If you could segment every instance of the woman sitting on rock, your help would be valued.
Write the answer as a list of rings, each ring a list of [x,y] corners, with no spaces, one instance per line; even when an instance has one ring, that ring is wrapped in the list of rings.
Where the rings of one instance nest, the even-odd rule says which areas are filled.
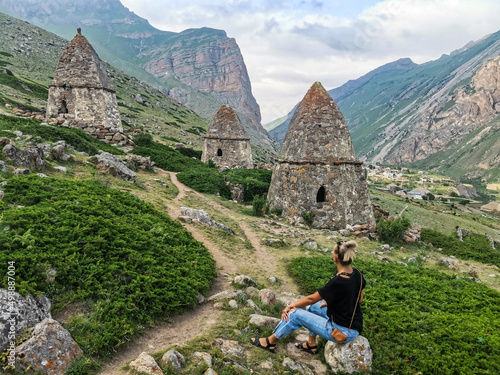
[[[336,244],[333,253],[333,260],[337,267],[337,274],[324,286],[315,293],[287,305],[283,311],[281,321],[274,330],[272,335],[266,338],[251,338],[251,344],[266,349],[274,353],[278,340],[288,335],[300,327],[306,327],[309,331],[309,341],[295,344],[297,348],[312,354],[317,354],[316,334],[333,342],[346,343],[352,341],[361,333],[363,325],[363,317],[360,304],[363,300],[366,282],[359,270],[350,266],[355,257],[355,249],[358,244],[354,241],[341,241]],[[306,310],[298,308],[307,306]]]

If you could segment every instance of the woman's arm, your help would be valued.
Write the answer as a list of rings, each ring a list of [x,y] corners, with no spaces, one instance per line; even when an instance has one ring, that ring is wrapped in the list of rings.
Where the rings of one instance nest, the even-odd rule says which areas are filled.
[[[294,311],[296,307],[297,308],[306,306],[311,305],[321,300],[322,300],[322,298],[319,293],[320,292],[315,292],[315,293],[305,297],[297,301],[295,301],[286,306],[282,314],[282,320],[288,321],[288,313]]]

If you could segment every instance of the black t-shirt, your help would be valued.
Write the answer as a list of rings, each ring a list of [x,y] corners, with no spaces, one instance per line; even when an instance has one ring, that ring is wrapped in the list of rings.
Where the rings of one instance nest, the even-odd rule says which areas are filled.
[[[353,269],[352,274],[345,274],[350,277],[344,277],[337,275],[330,280],[325,286],[319,289],[319,294],[327,303],[327,315],[337,324],[348,328],[350,324],[360,288],[361,278],[363,284],[362,288],[366,287],[366,281],[359,270]],[[361,333],[363,326],[363,316],[360,304],[358,303],[351,328],[356,330]]]

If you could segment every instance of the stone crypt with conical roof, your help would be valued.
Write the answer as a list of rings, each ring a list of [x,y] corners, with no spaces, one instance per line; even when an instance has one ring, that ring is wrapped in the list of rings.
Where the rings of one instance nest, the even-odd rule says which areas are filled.
[[[113,89],[103,64],[95,51],[88,41],[81,33],[81,29],[77,29],[77,34],[69,43],[60,58],[54,76],[53,82],[49,87],[49,92],[46,115],[47,119],[56,118],[59,124],[66,126],[79,128],[109,143],[120,144],[126,143],[127,137],[122,134],[123,130],[115,93]]]
[[[222,105],[211,121],[206,135],[204,141],[201,161],[206,162],[212,159],[219,168],[234,168],[238,167],[251,169],[253,166],[253,161],[250,140],[247,136],[243,127],[234,110],[228,105]]]
[[[284,216],[295,222],[302,222],[305,214],[313,218],[312,227],[324,229],[341,229],[349,225],[367,224],[374,225],[375,221],[367,184],[362,169],[362,162],[357,160],[355,152],[345,120],[337,105],[320,83],[316,82],[311,87],[295,111],[286,134],[280,154],[274,166],[268,197],[271,209],[281,209]]]

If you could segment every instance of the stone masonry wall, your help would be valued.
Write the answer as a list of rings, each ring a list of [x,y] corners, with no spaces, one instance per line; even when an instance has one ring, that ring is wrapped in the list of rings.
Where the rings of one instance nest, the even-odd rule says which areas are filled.
[[[227,168],[233,168],[238,167],[251,169],[253,166],[253,162],[250,141],[247,139],[219,139],[205,138],[202,154],[202,162],[208,162],[208,160],[213,160],[218,167]],[[218,150],[221,150],[223,156],[218,156]]]
[[[275,166],[269,191],[270,209],[278,208],[283,210],[283,215],[293,222],[303,222],[302,213],[314,213],[313,227],[323,229],[342,229],[349,225],[375,224],[369,193],[360,163],[322,164],[300,163],[278,162]],[[317,202],[317,195],[320,187],[324,187],[324,202]]]

